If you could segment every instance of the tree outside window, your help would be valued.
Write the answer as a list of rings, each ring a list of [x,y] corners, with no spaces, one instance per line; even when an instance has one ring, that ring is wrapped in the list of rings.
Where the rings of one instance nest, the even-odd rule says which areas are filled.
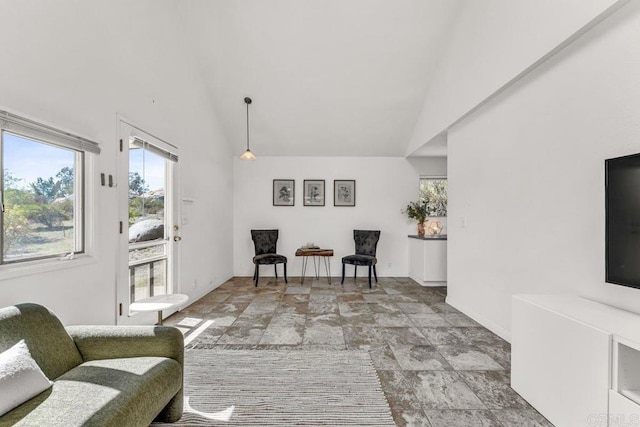
[[[448,200],[447,189],[447,178],[421,177],[420,180],[420,201],[426,205],[427,215],[429,217],[447,217],[447,204]]]
[[[7,263],[56,256],[83,251],[82,222],[80,218],[82,194],[76,194],[76,188],[80,188],[77,171],[81,170],[83,156],[80,152],[2,131],[2,160],[3,168],[2,193],[4,209],[2,216],[2,263]]]

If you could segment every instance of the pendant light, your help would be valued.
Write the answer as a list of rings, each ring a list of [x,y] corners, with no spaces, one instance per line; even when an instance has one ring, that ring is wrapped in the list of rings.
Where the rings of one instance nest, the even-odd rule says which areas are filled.
[[[255,154],[250,150],[249,145],[249,106],[252,102],[251,98],[245,96],[244,100],[247,110],[247,148],[246,150],[240,157],[241,160],[255,160],[256,158]]]

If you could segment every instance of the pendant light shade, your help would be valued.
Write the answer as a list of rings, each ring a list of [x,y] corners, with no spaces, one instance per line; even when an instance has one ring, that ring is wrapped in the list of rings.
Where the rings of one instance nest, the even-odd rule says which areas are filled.
[[[240,157],[241,160],[255,160],[256,158],[255,154],[250,150],[249,145],[249,106],[252,102],[251,98],[245,96],[244,101],[246,105],[247,125],[247,148],[246,150]]]
[[[255,160],[256,158],[255,154],[249,149],[247,149],[240,157],[241,160]]]

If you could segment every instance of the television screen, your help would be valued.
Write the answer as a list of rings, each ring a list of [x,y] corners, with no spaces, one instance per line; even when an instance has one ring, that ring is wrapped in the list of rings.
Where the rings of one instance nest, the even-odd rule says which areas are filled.
[[[606,257],[606,282],[632,287],[640,288],[640,154],[639,154],[605,160],[606,233],[606,241],[605,245]]]

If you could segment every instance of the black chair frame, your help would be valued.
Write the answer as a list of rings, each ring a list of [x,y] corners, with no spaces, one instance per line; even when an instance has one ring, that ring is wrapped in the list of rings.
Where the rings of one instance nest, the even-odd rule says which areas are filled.
[[[272,264],[274,265],[275,277],[278,278],[277,268],[277,264],[283,264],[285,283],[288,283],[287,276],[287,257],[276,253],[276,247],[279,233],[277,229],[270,229],[268,230],[251,230],[251,236],[254,243],[255,255],[253,261],[255,266],[253,278],[256,287],[258,286],[259,278],[259,266]]]
[[[348,256],[342,258],[342,277],[341,284],[344,285],[345,273],[345,265],[348,264],[354,265],[354,283],[357,279],[357,265],[368,266],[368,280],[369,288],[372,288],[372,280],[371,282],[372,270],[377,284],[378,281],[376,267],[377,260],[376,256],[377,246],[380,234],[380,230],[354,230],[354,237],[356,249],[356,254]]]

